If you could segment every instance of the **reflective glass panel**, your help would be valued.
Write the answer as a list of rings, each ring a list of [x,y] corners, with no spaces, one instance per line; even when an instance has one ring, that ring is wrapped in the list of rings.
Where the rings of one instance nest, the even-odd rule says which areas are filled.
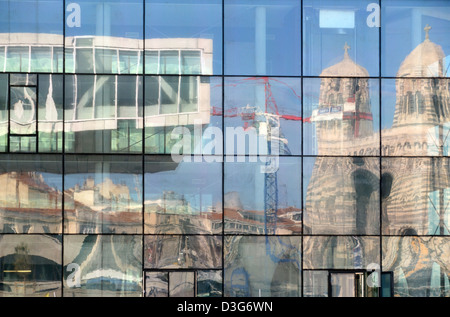
[[[373,0],[344,0],[340,1],[330,0],[315,1],[311,0],[303,0],[303,74],[309,76],[319,76],[366,77],[379,75],[379,40],[380,12],[379,1]]]
[[[450,160],[446,158],[382,158],[382,189],[383,233],[393,235],[450,235],[450,214],[448,206],[450,199]]]
[[[380,246],[380,237],[350,236],[305,236],[303,239],[303,252],[304,256],[303,269],[364,269],[373,268],[374,264],[379,266]]]
[[[145,268],[164,268],[168,269],[195,268],[206,269],[221,268],[222,264],[222,236],[173,235],[153,235],[144,237],[144,248]]]
[[[305,155],[359,155],[372,156],[379,155],[379,120],[380,113],[379,92],[379,81],[375,79],[359,78],[305,78],[303,82],[304,96],[304,134],[303,147]]]
[[[194,157],[188,162],[175,163],[170,157],[159,157],[151,156],[146,158],[145,169],[145,233],[158,234],[216,234],[222,232],[222,164],[218,162],[208,162],[203,160],[196,162]]]
[[[222,79],[214,77],[186,76],[145,76],[145,147],[146,153],[157,154],[190,154],[219,155],[223,154],[222,109]]]
[[[286,234],[301,233],[302,226],[301,187],[301,159],[297,157],[239,157],[226,157],[224,177],[224,192],[225,232],[231,234]],[[229,158],[234,160],[229,162]]]
[[[0,233],[61,233],[62,229],[62,157],[53,155],[0,155],[0,186],[2,189],[0,192]]]
[[[65,175],[64,182],[65,200],[64,204],[65,210],[65,233],[81,233],[85,234],[92,233],[142,233],[142,161],[140,157],[128,156],[81,156],[67,155],[65,159]]]
[[[225,127],[225,153],[231,155],[256,154],[263,155],[268,153],[286,155],[301,155],[301,133],[302,125],[301,112],[301,79],[293,78],[253,77],[252,78],[225,78],[225,85],[224,123]]]
[[[145,297],[168,297],[168,293],[169,273],[167,272],[145,272],[145,292],[146,290]]]
[[[224,243],[225,297],[296,297],[301,296],[301,237],[296,236],[286,237],[229,236],[227,236]]]
[[[62,257],[61,236],[33,235],[0,235],[0,297],[61,297],[61,281]]]
[[[225,50],[225,75],[266,75],[275,76],[280,75],[295,76],[301,74],[301,53],[300,2],[295,0],[280,0],[276,1],[264,0],[257,1],[247,0],[225,0],[224,24]]]
[[[329,280],[328,271],[304,271],[303,278],[304,276],[304,282],[303,297],[328,297]]]
[[[404,78],[397,79],[382,79],[382,156],[449,156],[450,141],[448,137],[450,130],[450,79],[424,78],[418,79]]]
[[[66,13],[65,43],[66,51],[66,72],[91,73],[138,74],[142,73],[143,57],[143,1],[134,0],[120,1],[86,0],[78,0],[67,4]]]
[[[450,31],[450,3],[445,0],[412,1],[392,0],[382,0],[382,14],[381,12],[383,26],[381,30],[382,40],[382,75],[390,77],[449,77]]]
[[[145,15],[146,23],[145,27],[146,35],[145,43],[146,55],[146,61],[145,70],[146,74],[197,74],[210,75],[222,73],[222,2],[218,0],[145,0],[146,11]]]
[[[63,25],[64,21],[63,14],[63,1],[59,0],[22,0],[18,1],[4,0],[0,0],[0,38],[0,47],[6,47],[6,59],[0,67],[0,72],[62,72],[62,56],[61,52],[63,44]]]
[[[137,297],[142,296],[142,237],[130,235],[66,235],[64,238],[64,297]]]
[[[8,78],[8,74],[0,74],[0,152],[4,152],[7,151],[8,143],[8,135],[9,115],[9,111],[8,97],[9,93]]]
[[[196,278],[197,282],[196,289],[196,297],[222,297],[222,271],[210,271],[197,271],[197,274]]]
[[[112,76],[70,75],[65,77],[65,146],[66,152],[87,153],[126,153],[142,151],[142,76]]]
[[[10,111],[10,133],[18,135],[35,134],[36,132],[36,113],[37,109],[36,100],[36,87],[10,87],[10,94],[11,98],[10,103],[11,106]]]
[[[393,272],[393,291],[395,297],[450,297],[449,268],[449,258],[445,255],[450,252],[450,244],[447,238],[439,237],[423,237],[383,237],[383,271],[389,272]]]
[[[39,145],[38,143],[39,152],[62,152],[63,130],[63,75],[39,75],[38,104],[38,135]]]
[[[303,184],[305,199],[304,229],[307,234],[380,234],[380,175],[379,158],[321,157],[305,157],[303,169]]]
[[[169,297],[195,297],[195,272],[175,272],[169,272]]]

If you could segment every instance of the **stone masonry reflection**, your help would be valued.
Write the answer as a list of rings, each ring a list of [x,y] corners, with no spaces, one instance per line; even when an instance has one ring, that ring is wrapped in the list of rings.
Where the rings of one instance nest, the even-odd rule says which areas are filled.
[[[424,296],[449,295],[448,278],[450,271],[445,250],[450,244],[444,237],[414,237],[418,235],[433,236],[449,235],[449,212],[448,208],[450,180],[449,161],[447,157],[450,114],[450,80],[442,79],[444,54],[440,46],[432,42],[427,26],[425,39],[403,62],[395,79],[396,95],[396,106],[392,127],[381,130],[381,150],[380,143],[380,134],[374,131],[368,93],[369,79],[359,78],[367,76],[367,72],[349,59],[346,46],[343,61],[323,71],[322,76],[342,76],[347,78],[325,78],[321,79],[320,103],[312,118],[316,125],[318,154],[328,156],[316,158],[307,190],[304,220],[304,234],[327,235],[398,235],[402,237],[384,237],[382,246],[357,242],[353,236],[344,237],[353,247],[346,250],[337,243],[326,243],[322,240],[312,239],[306,242],[305,258],[311,252],[305,268],[342,268],[365,269],[370,262],[366,260],[343,264],[339,259],[350,259],[357,254],[364,259],[382,247],[383,261],[383,271],[394,271],[394,294],[400,296]],[[334,155],[349,155],[355,157],[329,157]],[[378,257],[372,257],[373,262],[379,263]],[[322,253],[313,251],[324,247]],[[381,159],[372,156],[379,156],[381,151]],[[380,217],[380,202],[382,212]]]

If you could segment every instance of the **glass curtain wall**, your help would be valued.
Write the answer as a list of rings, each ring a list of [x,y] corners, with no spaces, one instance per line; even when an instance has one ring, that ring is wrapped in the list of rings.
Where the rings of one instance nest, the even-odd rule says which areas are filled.
[[[450,154],[450,3],[445,0],[256,0],[0,0],[0,186],[0,296],[67,297],[107,296],[158,297],[450,297],[450,215]]]

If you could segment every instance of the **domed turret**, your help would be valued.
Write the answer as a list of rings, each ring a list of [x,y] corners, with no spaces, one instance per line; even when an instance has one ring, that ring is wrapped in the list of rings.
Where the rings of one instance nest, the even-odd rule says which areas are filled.
[[[397,77],[442,77],[443,74],[445,54],[440,46],[429,40],[429,32],[431,28],[428,24],[425,28],[426,35],[425,36],[425,40],[414,49],[406,58],[402,63],[397,74]]]
[[[316,129],[319,153],[323,150],[326,154],[334,151],[330,148],[338,145],[342,148],[336,150],[343,152],[346,142],[352,142],[359,138],[363,138],[373,134],[373,129],[371,109],[369,94],[369,82],[367,78],[369,75],[366,69],[361,66],[356,64],[349,56],[348,51],[350,48],[345,42],[344,51],[344,57],[342,61],[324,70],[321,75],[325,77],[321,79],[321,84],[318,109],[314,110],[312,116],[312,121],[316,122]]]
[[[363,67],[355,63],[349,56],[348,51],[350,48],[346,42],[344,48],[345,51],[343,60],[340,62],[323,70],[320,76],[329,77],[333,76],[346,77],[368,77],[369,75],[368,71]]]
[[[397,74],[400,78],[396,80],[396,92],[397,98],[393,125],[394,127],[410,125],[437,125],[448,121],[450,116],[450,112],[448,96],[448,86],[447,81],[433,78],[443,76],[443,61],[445,57],[443,50],[440,46],[430,41],[429,34],[431,27],[427,25],[425,28],[425,40],[412,51],[402,63]]]

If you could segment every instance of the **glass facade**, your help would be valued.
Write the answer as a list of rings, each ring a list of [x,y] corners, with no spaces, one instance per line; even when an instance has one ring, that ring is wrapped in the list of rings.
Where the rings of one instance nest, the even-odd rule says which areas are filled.
[[[450,296],[450,75],[450,2],[446,0],[107,0],[0,0],[0,213],[0,297],[445,297]]]

